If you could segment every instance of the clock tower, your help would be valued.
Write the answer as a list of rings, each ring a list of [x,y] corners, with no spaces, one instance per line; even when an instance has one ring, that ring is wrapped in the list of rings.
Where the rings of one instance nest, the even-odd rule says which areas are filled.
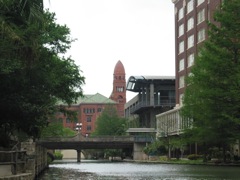
[[[121,61],[119,60],[115,66],[114,70],[113,79],[113,88],[112,93],[110,97],[110,98],[118,103],[117,106],[117,112],[120,117],[124,117],[124,106],[126,102],[126,85],[125,74],[125,70],[123,65]]]

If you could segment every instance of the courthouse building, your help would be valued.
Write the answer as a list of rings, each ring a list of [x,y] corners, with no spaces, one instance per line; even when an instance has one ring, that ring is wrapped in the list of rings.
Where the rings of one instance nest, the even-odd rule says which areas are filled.
[[[58,112],[56,115],[57,119],[62,122],[64,127],[67,127],[73,130],[76,130],[77,126],[76,127],[77,123],[81,124],[81,134],[85,136],[89,135],[95,130],[96,126],[96,121],[105,107],[110,105],[115,107],[119,116],[124,118],[124,105],[126,102],[126,89],[125,70],[123,65],[121,61],[119,60],[116,64],[114,69],[113,78],[113,89],[111,94],[109,98],[104,96],[100,93],[85,95],[77,100],[76,103],[72,104],[68,109],[76,112],[77,114],[77,118],[73,121],[62,113]],[[62,106],[68,106],[63,104],[62,104]],[[97,81],[96,84],[98,83]]]

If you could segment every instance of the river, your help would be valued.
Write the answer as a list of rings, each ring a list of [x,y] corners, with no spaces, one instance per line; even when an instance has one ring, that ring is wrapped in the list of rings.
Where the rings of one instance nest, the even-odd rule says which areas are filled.
[[[84,160],[83,159],[81,163],[77,163],[76,160],[69,161],[56,161],[48,167],[50,168],[44,172],[37,180],[102,180],[209,180],[221,180],[240,179],[240,167],[216,166],[192,165],[161,164],[149,163],[118,162],[100,161],[88,160]]]

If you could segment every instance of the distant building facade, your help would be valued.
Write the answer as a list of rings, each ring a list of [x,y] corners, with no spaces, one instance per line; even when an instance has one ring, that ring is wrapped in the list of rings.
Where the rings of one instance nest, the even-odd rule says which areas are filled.
[[[80,130],[82,135],[87,136],[89,135],[95,130],[96,126],[96,121],[99,116],[106,106],[113,105],[111,106],[117,107],[117,103],[114,101],[98,93],[97,93],[93,95],[86,95],[83,97],[79,98],[77,102],[66,109],[74,111],[78,114],[77,115],[76,119],[72,120],[70,120],[70,118],[66,116],[62,113],[57,113],[57,118],[58,120],[63,122],[63,126],[69,128],[73,130],[76,130],[76,124],[78,123],[82,123],[81,130]]]
[[[69,110],[76,111],[77,115],[76,119],[73,120],[66,116],[62,113],[58,112],[56,115],[57,120],[63,122],[63,126],[69,128],[73,130],[76,130],[77,126],[76,125],[77,123],[81,123],[81,134],[85,136],[89,135],[95,130],[96,126],[96,121],[99,116],[106,106],[110,105],[115,107],[119,116],[124,118],[124,106],[126,102],[126,89],[125,70],[123,65],[121,61],[119,60],[116,64],[114,69],[113,80],[113,89],[109,99],[108,98],[98,93],[90,95],[84,95],[84,97],[80,97],[77,101],[77,102],[73,104],[69,107],[63,104],[60,106],[64,106]]]

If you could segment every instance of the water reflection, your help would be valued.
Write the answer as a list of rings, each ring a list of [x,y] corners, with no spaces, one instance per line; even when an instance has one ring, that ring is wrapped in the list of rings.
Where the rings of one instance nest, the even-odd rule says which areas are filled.
[[[49,170],[44,173],[45,174],[37,179],[42,180],[102,180],[194,180],[199,179],[203,180],[207,179],[216,180],[223,179],[221,180],[234,179],[240,179],[240,167],[224,167],[208,166],[186,165],[155,164],[143,163],[114,162],[98,161],[82,161],[81,163],[77,163],[74,161],[62,161],[60,162],[56,162],[50,166]]]

